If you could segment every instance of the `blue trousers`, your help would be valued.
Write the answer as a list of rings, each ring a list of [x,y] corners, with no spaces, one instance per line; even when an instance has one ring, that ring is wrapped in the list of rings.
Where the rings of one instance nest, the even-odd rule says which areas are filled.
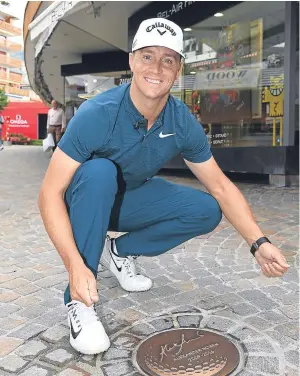
[[[209,194],[192,188],[179,185],[156,177],[151,179],[138,188],[126,191],[122,196],[121,204],[119,208],[117,228],[111,224],[116,220],[111,217],[115,201],[118,201],[117,169],[113,163],[106,159],[95,159],[86,162],[80,166],[74,175],[66,192],[65,200],[76,244],[81,255],[86,265],[96,277],[99,263],[106,236],[108,230],[124,232],[128,232],[115,240],[119,256],[137,255],[150,256],[160,255],[194,237],[211,232],[220,222],[222,215],[218,202]],[[65,303],[71,302],[69,285],[65,292]]]

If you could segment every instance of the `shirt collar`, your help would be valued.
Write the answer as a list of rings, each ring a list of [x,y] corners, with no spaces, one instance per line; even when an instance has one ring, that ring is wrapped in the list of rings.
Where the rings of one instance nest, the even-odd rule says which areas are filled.
[[[126,89],[124,97],[124,102],[126,110],[132,115],[133,115],[135,121],[138,120],[142,120],[145,118],[144,117],[138,110],[135,106],[130,96],[130,88],[131,84],[128,84],[128,86]],[[165,111],[169,101],[169,98],[165,106],[159,115],[156,121],[156,122],[159,126],[163,125],[164,115]]]

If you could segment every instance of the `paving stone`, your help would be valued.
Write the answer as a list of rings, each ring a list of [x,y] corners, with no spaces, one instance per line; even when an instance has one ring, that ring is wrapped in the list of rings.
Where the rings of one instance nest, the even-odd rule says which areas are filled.
[[[247,362],[247,369],[252,370],[257,372],[261,372],[268,373],[274,375],[278,375],[279,373],[279,362],[278,358],[274,357],[269,357],[255,356],[249,355]]]
[[[56,343],[60,341],[65,337],[68,337],[69,335],[69,329],[62,325],[57,325],[55,326],[50,328],[44,332],[42,333],[40,337],[46,341],[52,343]]]
[[[45,313],[45,314],[39,317],[32,320],[32,321],[34,324],[43,325],[45,328],[46,329],[55,325],[59,323],[66,322],[67,318],[67,316],[66,312],[62,313],[60,311],[56,310],[51,314]]]
[[[5,330],[9,331],[16,328],[21,325],[25,323],[25,319],[15,318],[14,318],[10,316],[3,319],[0,319],[0,328],[1,328]]]
[[[251,289],[253,290],[247,290],[240,292],[240,295],[245,299],[262,310],[268,310],[278,306],[278,302],[277,304],[274,300],[272,300],[266,296],[268,295],[262,293],[261,291],[256,289]]]
[[[291,351],[287,351],[285,354],[286,361],[290,364],[298,368],[299,370],[299,351],[293,350],[289,350]]]
[[[244,320],[245,323],[250,325],[259,330],[265,330],[270,328],[270,324],[268,321],[256,316],[252,317],[249,317]]]
[[[46,288],[54,286],[64,281],[65,281],[67,285],[68,280],[67,277],[65,274],[61,274],[53,276],[52,276],[41,279],[37,281],[35,281],[35,285],[39,287]]]
[[[177,318],[178,324],[179,322],[180,327],[185,327],[198,328],[202,319],[202,316],[196,315],[186,315],[184,316],[178,316]]]
[[[258,309],[254,306],[250,304],[244,303],[240,303],[242,304],[237,304],[231,305],[231,307],[232,311],[238,315],[245,316],[246,316],[257,313],[258,311]]]
[[[157,319],[153,320],[148,324],[152,325],[157,331],[161,331],[173,328],[173,320],[170,318],[160,318],[162,319]]]
[[[133,336],[127,333],[122,334],[118,335],[115,339],[111,341],[111,345],[114,347],[121,348],[130,349],[132,350],[139,344],[140,340]]]
[[[11,333],[10,334],[11,337],[13,337],[27,340],[37,335],[46,329],[44,326],[30,323],[23,326],[23,327]]]
[[[101,367],[103,372],[104,376],[126,376],[133,372],[134,370],[133,365],[132,367],[131,362],[127,361],[126,362],[122,362],[109,365],[104,365]]]
[[[16,289],[20,287],[26,286],[29,282],[25,279],[21,278],[17,278],[3,283],[1,285],[2,288],[12,289]]]
[[[146,323],[142,323],[134,326],[128,330],[128,333],[131,333],[140,337],[146,337],[158,331],[153,327]]]
[[[82,371],[72,368],[68,368],[62,371],[57,374],[59,376],[89,376],[89,374],[82,370]]]
[[[32,284],[28,284],[25,286],[23,286],[16,289],[15,292],[23,296],[28,295],[40,290],[40,287],[37,286]]]
[[[248,351],[248,353],[265,353],[271,355],[276,355],[275,351],[271,344],[268,341],[264,340],[258,340],[260,341],[248,342],[244,342],[244,344],[246,347]]]
[[[174,288],[170,286],[161,286],[159,287],[150,289],[152,290],[150,291],[158,297],[165,297],[174,295],[180,292],[179,290]]]
[[[297,305],[287,305],[285,306],[279,307],[278,310],[279,310],[285,315],[289,318],[292,319],[297,320],[299,317],[299,306]]]
[[[0,294],[0,302],[3,303],[14,301],[18,298],[19,298],[20,295],[12,291],[5,291],[1,293]]]
[[[11,314],[16,312],[20,310],[20,307],[12,303],[6,303],[4,304],[0,304],[0,318],[4,318]]]
[[[224,318],[216,316],[212,316],[209,320],[206,326],[209,328],[214,329],[221,331],[228,331],[235,323],[231,320]]]
[[[294,369],[287,367],[286,366],[284,376],[299,376],[299,368],[295,369]]]
[[[260,332],[258,331],[256,331],[246,326],[244,326],[233,330],[234,329],[232,329],[227,332],[233,335],[233,336],[237,338],[241,341],[252,340],[256,340],[260,338]]]
[[[0,366],[0,371],[2,368],[2,370],[14,373],[15,374],[23,368],[28,364],[28,361],[23,360],[21,357],[14,355],[9,355],[1,359]]]
[[[291,338],[295,339],[293,340],[298,340],[299,336],[299,324],[297,323],[291,322],[293,323],[288,323],[277,325],[279,326],[274,327],[274,330],[279,332],[280,334],[288,336]]]
[[[169,276],[168,277],[164,276],[159,276],[153,279],[154,287],[166,285],[170,283],[170,278],[171,278],[173,277],[168,278]]]
[[[37,366],[33,366],[28,368],[23,372],[18,375],[20,376],[51,376],[55,374],[54,372],[55,372],[54,370],[50,370],[39,365]]]
[[[131,351],[127,350],[128,349],[123,349],[110,347],[103,355],[101,360],[104,361],[110,361],[114,360],[123,359],[125,360],[131,358]]]
[[[70,349],[67,350],[63,348],[60,348],[50,352],[46,355],[45,355],[40,359],[54,365],[58,366],[62,366],[67,364],[73,360],[74,360],[75,356],[73,352],[72,353]]]
[[[14,304],[16,304],[24,308],[25,307],[33,305],[41,301],[42,300],[38,298],[33,296],[25,296],[21,297],[14,302]]]
[[[38,304],[35,304],[20,310],[19,309],[18,315],[22,316],[20,317],[34,318],[38,317],[44,314],[46,309],[42,304],[42,303]]]
[[[118,311],[119,310],[123,310],[131,307],[134,306],[134,303],[130,300],[124,297],[121,297],[121,298],[111,301],[107,303],[106,304],[107,307],[114,310]]]
[[[109,316],[105,315],[105,316],[101,318],[102,323],[108,335],[111,335],[123,329],[127,326],[120,322],[114,319],[114,317]]]
[[[122,322],[126,322],[130,325],[133,323],[146,317],[145,315],[134,309],[131,308],[124,310],[117,313],[115,317],[116,320]]]
[[[287,321],[287,317],[281,313],[280,312],[276,312],[272,310],[266,312],[264,312],[259,315],[259,317],[268,321],[272,324],[274,325],[283,322]]]
[[[249,272],[247,271],[245,272],[243,272],[239,273],[240,278],[245,279],[252,279],[257,277],[258,275],[258,273],[257,272],[249,271]]]
[[[0,337],[0,357],[3,357],[9,354],[18,347],[24,342],[23,340],[7,337]]]
[[[42,352],[47,349],[47,347],[42,341],[38,340],[30,340],[23,345],[18,348],[15,352],[18,355],[22,357],[36,357]]]
[[[149,290],[150,291],[140,292],[130,293],[130,299],[138,303],[143,303],[143,302],[151,300],[156,298],[157,297],[153,292]]]
[[[266,330],[265,333],[266,334],[275,342],[273,343],[277,342],[280,347],[285,348],[293,346],[297,346],[297,341],[290,337],[286,335],[283,335],[277,331],[276,331],[272,329],[268,329],[270,330]]]

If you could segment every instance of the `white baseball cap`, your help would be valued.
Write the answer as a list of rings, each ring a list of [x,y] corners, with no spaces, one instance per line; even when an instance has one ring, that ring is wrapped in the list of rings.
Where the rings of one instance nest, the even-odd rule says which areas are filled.
[[[135,36],[133,40],[132,48],[132,52],[145,47],[156,46],[166,47],[171,49],[178,53],[184,58],[183,49],[183,34],[181,29],[178,25],[171,21],[163,18],[153,18],[145,20],[141,23]]]

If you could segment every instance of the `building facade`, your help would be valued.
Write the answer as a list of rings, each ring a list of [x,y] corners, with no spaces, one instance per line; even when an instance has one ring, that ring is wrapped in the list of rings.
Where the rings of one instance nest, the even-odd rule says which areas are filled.
[[[173,84],[172,95],[184,101],[203,128],[211,145],[214,156],[224,171],[257,173],[270,175],[270,181],[279,184],[289,184],[296,180],[298,175],[299,94],[299,4],[295,2],[257,2],[177,2],[92,2],[98,6],[76,2],[64,2],[58,7],[50,6],[43,9],[39,7],[27,26],[30,34],[24,42],[28,47],[26,60],[29,64],[34,51],[34,64],[35,74],[30,82],[47,101],[55,98],[65,105],[69,120],[83,101],[114,86],[130,81],[131,75],[128,64],[128,52],[138,26],[144,18],[159,17],[171,19],[183,28],[185,61],[182,76]],[[185,168],[183,160],[179,156],[165,167]],[[61,41],[70,44],[64,52],[60,45]],[[76,25],[82,30],[83,34],[71,27]],[[123,14],[119,20],[119,10]],[[71,36],[77,40],[71,42]]]
[[[28,100],[30,97],[30,90],[23,90],[23,77],[24,71],[23,67],[24,65],[22,57],[23,53],[23,48],[21,44],[14,41],[15,38],[22,36],[22,29],[16,25],[18,23],[18,19],[10,11],[9,6],[2,6],[0,8],[0,88],[4,90],[10,101]]]

